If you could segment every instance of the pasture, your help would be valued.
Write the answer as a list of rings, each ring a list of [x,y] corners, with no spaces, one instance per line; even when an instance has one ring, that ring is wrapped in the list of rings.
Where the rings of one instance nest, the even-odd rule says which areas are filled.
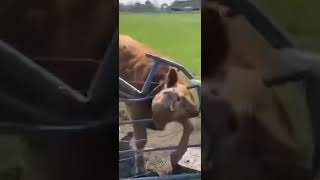
[[[129,35],[139,41],[163,54],[167,55],[175,61],[183,65],[195,75],[200,78],[201,69],[201,65],[200,61],[201,57],[201,22],[200,13],[187,13],[183,14],[179,13],[166,14],[162,13],[161,14],[155,13],[132,13],[124,14],[120,13],[119,19],[120,33],[123,34]]]

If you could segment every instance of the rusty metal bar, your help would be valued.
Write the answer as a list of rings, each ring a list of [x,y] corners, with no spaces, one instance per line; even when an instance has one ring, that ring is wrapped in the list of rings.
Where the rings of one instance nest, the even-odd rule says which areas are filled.
[[[194,77],[186,68],[179,64],[168,59],[162,57],[156,56],[152,54],[146,54],[146,56],[150,58],[156,62],[164,64],[177,68],[178,70],[183,72],[190,80],[193,79],[194,79]]]

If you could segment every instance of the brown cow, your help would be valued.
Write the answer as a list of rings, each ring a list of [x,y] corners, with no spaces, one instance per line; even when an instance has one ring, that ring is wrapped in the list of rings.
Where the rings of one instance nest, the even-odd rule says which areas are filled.
[[[147,125],[137,124],[133,124],[135,141],[137,149],[143,149],[147,141],[147,127],[163,131],[167,123],[174,121],[181,123],[183,127],[183,134],[179,144],[180,148],[171,154],[171,163],[174,168],[185,152],[189,141],[189,136],[193,130],[193,126],[189,119],[189,118],[197,116],[199,113],[193,96],[187,88],[188,82],[184,75],[176,72],[176,70],[165,65],[162,65],[159,72],[153,82],[159,83],[158,92],[152,101],[138,103],[126,103],[126,107],[130,115],[130,118],[134,120],[140,119],[153,118],[153,122]],[[145,54],[149,53],[162,56],[153,50],[136,41],[128,36],[120,35],[119,40],[119,55],[120,59],[119,64],[119,73],[121,77],[130,82],[144,82],[153,63]],[[143,84],[133,84],[136,88],[141,89]]]
[[[38,0],[5,0],[0,2],[0,39],[6,42],[40,64],[77,89],[86,91],[94,74],[98,67],[100,61],[103,57],[106,49],[118,27],[118,1],[112,0],[48,0],[44,1]],[[113,170],[115,165],[109,163],[114,161],[117,156],[118,152],[112,145],[116,144],[116,127],[111,126],[104,132],[100,132],[75,136],[45,136],[33,135],[20,137],[24,145],[19,147],[22,152],[23,164],[23,180],[66,180],[75,179],[79,180],[98,179],[118,179],[118,172]],[[115,104],[109,106],[117,108]]]
[[[205,66],[202,87],[202,101],[204,130],[203,151],[203,179],[226,180],[232,179],[261,180],[275,180],[288,179],[292,180],[311,179],[310,168],[310,154],[312,154],[312,145],[309,144],[310,140],[307,117],[302,115],[305,119],[295,119],[288,108],[280,89],[271,89],[265,86],[263,79],[267,77],[278,77],[289,70],[281,63],[279,53],[268,44],[262,37],[247,21],[241,14],[228,13],[228,7],[215,3],[208,2],[202,10],[202,23],[207,25],[202,33],[204,53],[203,57]],[[301,102],[301,112],[294,112],[300,114],[305,105]],[[296,128],[298,123],[303,131]],[[297,90],[291,87],[290,91]],[[289,91],[284,91],[289,95]]]

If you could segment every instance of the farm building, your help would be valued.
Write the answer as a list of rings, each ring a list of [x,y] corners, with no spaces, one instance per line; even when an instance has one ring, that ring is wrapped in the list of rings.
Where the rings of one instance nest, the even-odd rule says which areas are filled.
[[[170,9],[173,11],[199,11],[201,8],[201,0],[176,0],[171,4]]]

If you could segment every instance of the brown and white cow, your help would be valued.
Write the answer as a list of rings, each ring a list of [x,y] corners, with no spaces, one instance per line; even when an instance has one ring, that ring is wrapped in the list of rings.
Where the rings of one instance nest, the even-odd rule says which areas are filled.
[[[284,63],[281,58],[281,52],[272,48],[269,44],[248,22],[242,15],[230,13],[228,7],[209,0],[204,6],[202,13],[202,24],[206,24],[202,32],[203,63],[202,90],[203,134],[203,179],[226,180],[232,179],[243,180],[252,180],[311,179],[310,167],[313,154],[313,148],[311,130],[307,107],[299,82],[288,83],[284,86],[267,87],[264,80],[281,77],[296,71],[297,69],[289,64]]]
[[[163,130],[168,123],[174,121],[179,122],[183,127],[183,134],[179,144],[180,148],[171,154],[171,163],[174,168],[187,149],[190,134],[193,130],[193,126],[189,119],[198,115],[199,113],[197,107],[195,98],[191,92],[187,89],[189,83],[185,76],[174,69],[166,65],[162,65],[154,81],[156,83],[160,83],[157,94],[151,101],[136,103],[126,103],[126,107],[129,113],[130,118],[134,120],[152,118],[153,122],[149,124],[133,124],[134,134],[136,147],[139,149],[143,149],[147,141],[147,127],[159,130]],[[129,82],[141,82],[139,83],[132,83],[136,88],[141,89],[144,82],[153,63],[154,62],[145,55],[149,53],[157,55],[164,56],[128,36],[124,35],[119,35],[119,76]]]

